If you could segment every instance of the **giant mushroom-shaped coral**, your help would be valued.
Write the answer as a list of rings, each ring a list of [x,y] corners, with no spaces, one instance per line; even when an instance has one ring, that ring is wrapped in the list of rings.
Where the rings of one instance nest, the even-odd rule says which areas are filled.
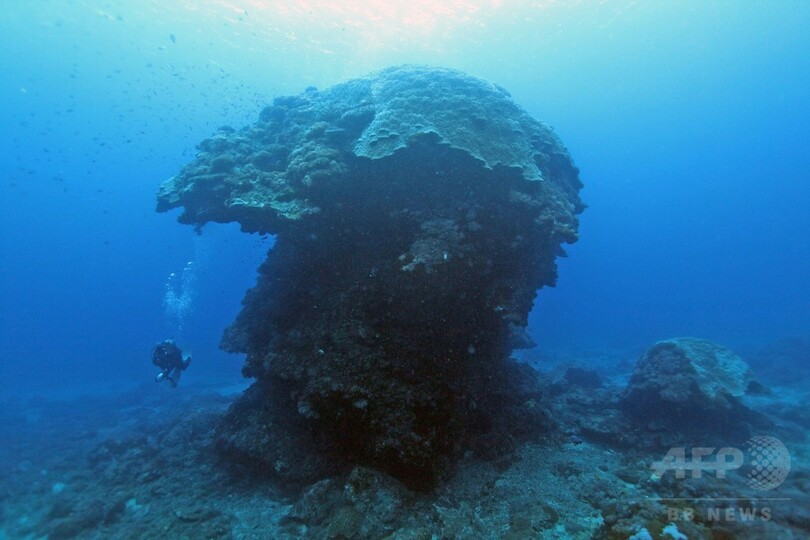
[[[197,158],[159,188],[158,211],[183,207],[179,221],[200,227],[207,222],[238,222],[245,231],[277,234],[255,287],[245,296],[243,309],[222,340],[225,350],[247,353],[243,374],[257,381],[221,422],[218,440],[230,454],[265,467],[287,481],[309,481],[345,462],[378,466],[414,487],[432,486],[461,448],[509,447],[509,441],[537,430],[544,420],[531,374],[509,359],[511,336],[525,326],[537,289],[556,280],[555,257],[562,244],[576,241],[581,185],[571,157],[550,128],[530,117],[502,88],[453,70],[407,66],[391,68],[320,91],[310,89],[297,96],[277,98],[254,125],[235,131],[226,128],[200,144]]]

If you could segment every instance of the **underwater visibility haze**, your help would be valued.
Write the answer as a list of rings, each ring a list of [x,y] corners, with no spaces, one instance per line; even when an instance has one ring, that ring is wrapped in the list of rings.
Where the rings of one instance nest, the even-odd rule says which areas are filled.
[[[800,2],[468,1],[193,1],[8,0],[0,13],[0,164],[0,538],[806,538],[810,533],[810,390],[810,59],[810,4]]]

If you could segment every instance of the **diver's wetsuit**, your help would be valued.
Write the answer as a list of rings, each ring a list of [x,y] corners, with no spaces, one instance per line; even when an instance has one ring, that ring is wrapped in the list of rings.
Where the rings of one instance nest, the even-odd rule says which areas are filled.
[[[152,354],[152,362],[162,370],[156,377],[156,382],[160,382],[167,379],[172,387],[176,387],[182,373],[189,365],[191,360],[190,356],[183,358],[182,352],[178,346],[171,340],[165,340],[154,347]]]

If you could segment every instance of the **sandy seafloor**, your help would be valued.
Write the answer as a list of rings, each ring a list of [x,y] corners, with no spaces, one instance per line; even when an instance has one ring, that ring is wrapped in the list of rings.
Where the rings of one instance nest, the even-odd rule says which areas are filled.
[[[652,463],[663,456],[636,449],[625,434],[608,434],[617,399],[629,373],[616,375],[619,363],[611,367],[600,389],[558,384],[545,403],[560,428],[552,435],[519,445],[514,453],[484,462],[468,455],[460,461],[452,478],[431,493],[412,493],[385,475],[361,467],[298,492],[284,492],[259,475],[224,461],[213,450],[213,430],[219,418],[244,385],[185,385],[174,391],[149,384],[115,395],[98,395],[69,399],[5,399],[0,412],[0,538],[389,538],[393,539],[470,538],[810,538],[810,446],[807,435],[809,386],[806,380],[779,387],[749,404],[767,413],[776,425],[773,432],[791,451],[791,472],[779,489],[756,492],[746,485],[744,476],[730,473],[724,480],[705,474],[701,480],[676,480],[673,476],[656,479],[649,470]],[[559,375],[560,366],[545,374],[550,383]],[[710,517],[710,507],[720,508],[720,519]],[[682,517],[694,510],[693,520]],[[679,498],[673,504],[661,498]]]

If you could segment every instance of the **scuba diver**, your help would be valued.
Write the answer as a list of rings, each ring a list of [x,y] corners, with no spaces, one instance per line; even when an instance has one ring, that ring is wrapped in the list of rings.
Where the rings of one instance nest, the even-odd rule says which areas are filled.
[[[191,361],[191,356],[183,356],[181,349],[171,339],[167,339],[159,343],[152,349],[152,363],[161,369],[161,370],[155,378],[155,382],[161,382],[167,379],[172,388],[176,387],[183,371],[188,368]]]

